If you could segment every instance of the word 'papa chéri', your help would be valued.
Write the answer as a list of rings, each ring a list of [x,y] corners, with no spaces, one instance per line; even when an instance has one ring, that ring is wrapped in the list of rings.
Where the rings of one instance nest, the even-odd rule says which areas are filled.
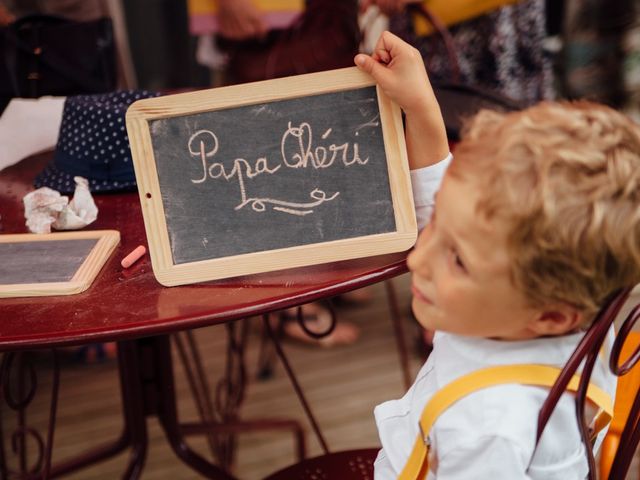
[[[275,211],[302,216],[312,213],[314,208],[339,196],[340,192],[337,191],[330,195],[316,187],[308,194],[312,201],[300,203],[265,197],[252,197],[247,194],[245,180],[254,178],[260,175],[275,175],[282,167],[296,169],[304,168],[327,169],[340,161],[346,168],[356,165],[367,165],[369,158],[361,159],[358,143],[331,144],[325,147],[320,145],[314,146],[312,129],[309,123],[304,122],[297,126],[292,126],[290,121],[281,139],[281,159],[271,160],[264,156],[256,159],[253,163],[243,158],[237,158],[228,166],[215,158],[219,148],[219,142],[215,133],[209,130],[199,130],[192,135],[187,143],[191,156],[199,158],[201,168],[198,178],[191,178],[193,184],[201,184],[209,180],[223,180],[237,183],[240,194],[240,203],[234,209],[239,210],[249,204],[255,212],[264,212],[269,204]],[[325,141],[330,135],[332,129],[328,129],[320,138]]]

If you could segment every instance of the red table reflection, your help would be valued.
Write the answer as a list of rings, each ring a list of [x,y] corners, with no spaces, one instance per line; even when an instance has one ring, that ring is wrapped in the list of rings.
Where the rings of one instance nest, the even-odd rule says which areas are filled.
[[[210,325],[280,309],[331,296],[405,273],[405,253],[385,255],[186,286],[165,288],[155,280],[148,254],[127,270],[120,267],[120,260],[138,245],[147,245],[146,237],[137,193],[95,195],[99,212],[98,219],[88,229],[115,229],[121,233],[121,243],[107,262],[90,288],[81,294],[66,296],[0,299],[0,347],[3,351],[30,348],[59,346],[100,341],[119,340],[166,333]],[[0,233],[22,233],[27,231],[24,223],[22,197],[33,189],[32,180],[50,158],[50,153],[28,159],[0,173]]]

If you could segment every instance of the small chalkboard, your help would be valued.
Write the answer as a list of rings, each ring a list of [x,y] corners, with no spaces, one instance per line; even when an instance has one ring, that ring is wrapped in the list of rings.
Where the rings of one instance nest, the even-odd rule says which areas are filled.
[[[415,242],[416,228],[400,109],[379,91],[370,77],[354,68],[332,71],[143,100],[132,105],[127,113],[127,125],[154,273],[164,286],[189,283],[406,250]]]
[[[19,297],[79,294],[89,287],[108,258],[119,242],[119,231],[101,231],[66,232],[47,234],[18,234],[0,235],[0,297]]]

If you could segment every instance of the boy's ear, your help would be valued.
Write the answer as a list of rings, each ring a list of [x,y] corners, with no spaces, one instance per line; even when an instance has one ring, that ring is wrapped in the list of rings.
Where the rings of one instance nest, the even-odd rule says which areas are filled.
[[[530,328],[539,336],[556,336],[565,334],[573,331],[579,328],[583,322],[584,318],[583,313],[574,307],[564,304],[558,304],[541,309],[534,321],[530,324]]]

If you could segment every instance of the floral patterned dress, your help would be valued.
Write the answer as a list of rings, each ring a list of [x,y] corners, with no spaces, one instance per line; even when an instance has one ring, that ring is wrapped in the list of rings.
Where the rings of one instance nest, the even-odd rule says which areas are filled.
[[[553,77],[551,56],[543,50],[543,43],[546,36],[545,23],[545,0],[524,0],[515,4],[503,7],[482,16],[448,27],[453,37],[461,73],[461,79],[464,83],[484,87],[526,103],[532,103],[553,97]],[[415,35],[409,12],[390,18],[390,29],[416,47],[421,52],[432,80],[442,82],[451,81],[451,67],[444,43],[438,33],[423,37]]]

